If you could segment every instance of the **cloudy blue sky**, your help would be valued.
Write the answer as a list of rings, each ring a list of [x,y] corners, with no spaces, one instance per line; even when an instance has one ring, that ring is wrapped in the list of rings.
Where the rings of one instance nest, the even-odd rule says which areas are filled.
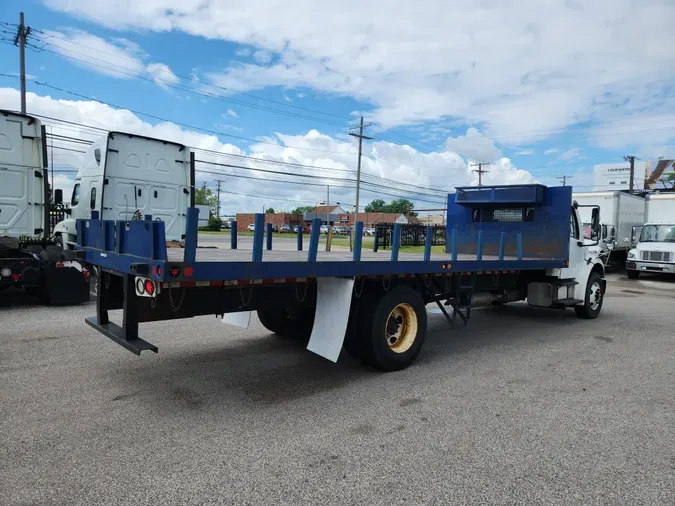
[[[223,212],[254,210],[266,205],[288,209],[326,198],[324,185],[331,185],[331,199],[353,204],[353,172],[356,165],[355,140],[346,134],[362,114],[372,124],[364,151],[365,178],[374,184],[363,191],[364,204],[386,189],[385,199],[408,196],[420,207],[438,207],[442,193],[456,185],[476,183],[471,163],[490,162],[484,182],[556,182],[557,176],[568,175],[579,190],[591,190],[594,164],[619,162],[626,153],[653,160],[675,155],[675,30],[675,4],[670,0],[577,0],[429,1],[338,2],[250,0],[3,0],[0,7],[0,73],[0,108],[19,109],[18,50],[11,44],[20,9],[33,29],[27,54],[28,112],[106,129],[126,130],[169,139],[223,154],[208,159],[245,165],[243,169],[201,166],[219,174],[199,173],[198,180],[210,183],[219,176],[230,193],[223,197]],[[56,140],[55,161],[59,168],[57,185],[69,190],[80,153],[64,150],[87,144]],[[56,134],[90,140],[101,132],[75,125],[46,120]]]

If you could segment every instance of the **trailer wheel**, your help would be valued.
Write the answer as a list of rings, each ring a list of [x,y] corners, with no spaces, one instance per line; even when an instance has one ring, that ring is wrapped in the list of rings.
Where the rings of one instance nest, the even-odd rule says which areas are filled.
[[[258,317],[263,326],[270,331],[280,336],[285,337],[296,338],[300,340],[306,340],[310,337],[314,321],[314,308],[298,308],[293,310],[285,309],[261,309],[257,310]]]
[[[602,276],[596,272],[590,274],[587,284],[585,297],[583,305],[573,307],[578,317],[586,319],[593,319],[597,318],[601,311],[604,297],[602,286]]]
[[[630,279],[638,279],[640,275],[640,272],[636,270],[626,270],[627,277]]]
[[[388,371],[393,371],[403,369],[413,363],[421,351],[426,334],[427,326],[427,316],[425,304],[420,294],[410,286],[404,285],[399,285],[384,293],[361,312],[358,331],[359,347],[359,357],[375,367]]]

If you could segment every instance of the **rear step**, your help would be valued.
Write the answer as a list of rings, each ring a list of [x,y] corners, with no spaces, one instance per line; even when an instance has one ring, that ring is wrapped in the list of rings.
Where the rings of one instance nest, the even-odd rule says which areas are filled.
[[[97,317],[89,317],[85,319],[86,323],[94,328],[104,335],[135,354],[140,355],[142,351],[151,351],[155,353],[158,353],[158,348],[150,343],[139,338],[129,340],[125,338],[125,330],[111,322],[104,324],[99,324]]]

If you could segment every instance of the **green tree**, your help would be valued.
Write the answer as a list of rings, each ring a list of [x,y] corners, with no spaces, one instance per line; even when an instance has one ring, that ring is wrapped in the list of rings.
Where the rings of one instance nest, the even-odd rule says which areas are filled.
[[[407,199],[401,198],[394,200],[386,206],[386,212],[401,214],[408,216],[415,216],[418,214],[414,213],[414,203]]]
[[[221,229],[221,224],[222,224],[221,220],[215,217],[216,216],[211,216],[208,221],[208,224],[206,228],[213,231],[220,231]]]
[[[290,214],[298,214],[302,215],[305,212],[314,212],[315,208],[315,206],[301,206],[292,210]]]
[[[370,204],[366,205],[364,211],[368,213],[375,212],[386,212],[385,210],[387,206],[384,200],[380,199],[375,199],[377,200],[373,200]]]
[[[275,212],[274,208],[269,208],[264,212],[267,214],[274,214]]]
[[[212,211],[219,205],[217,196],[213,194],[212,190],[206,187],[205,183],[199,188],[195,188],[195,204],[202,205],[208,205]]]

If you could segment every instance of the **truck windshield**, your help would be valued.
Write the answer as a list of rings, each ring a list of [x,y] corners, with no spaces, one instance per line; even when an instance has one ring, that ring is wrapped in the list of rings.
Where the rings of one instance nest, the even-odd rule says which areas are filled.
[[[640,242],[675,242],[675,224],[668,224],[666,225],[647,225],[643,227],[640,237]]]

